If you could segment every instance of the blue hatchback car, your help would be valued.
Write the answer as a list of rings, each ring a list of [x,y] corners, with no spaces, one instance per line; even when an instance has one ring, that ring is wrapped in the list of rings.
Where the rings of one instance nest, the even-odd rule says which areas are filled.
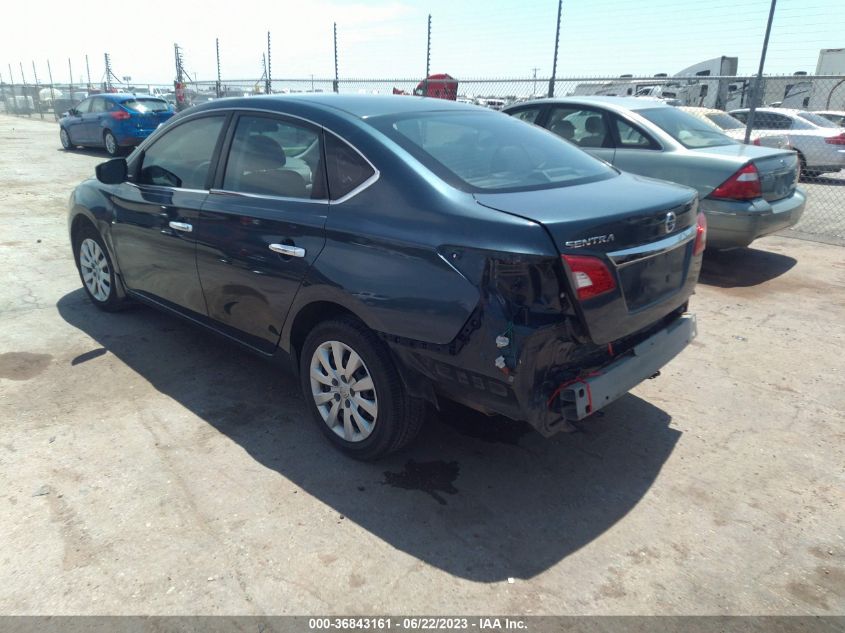
[[[174,110],[167,101],[152,96],[120,93],[116,94],[100,94],[89,97],[70,110],[59,120],[61,145],[66,149],[72,149],[77,146],[104,147],[109,155],[115,156],[121,153],[124,149],[138,145],[162,123],[174,115]]]

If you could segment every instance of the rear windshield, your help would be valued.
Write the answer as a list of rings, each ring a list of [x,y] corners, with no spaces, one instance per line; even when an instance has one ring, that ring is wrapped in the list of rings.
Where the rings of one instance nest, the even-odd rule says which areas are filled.
[[[738,129],[745,128],[745,126],[742,122],[730,115],[725,113],[708,113],[706,116],[717,125],[720,129]]]
[[[662,107],[658,108],[637,110],[637,114],[649,120],[687,148],[693,149],[736,144],[737,142],[718,131],[703,121],[687,113],[671,107]]]
[[[121,105],[125,108],[131,111],[140,113],[155,112],[163,112],[168,110],[169,106],[167,102],[163,100],[155,98],[137,98],[121,102]]]
[[[480,110],[476,112],[417,112],[406,115],[388,115],[368,120],[371,124],[405,149],[437,175],[454,186],[467,191],[516,191],[549,188],[595,181],[615,176],[617,172],[605,163],[594,158],[550,132],[503,114]]]
[[[840,127],[838,125],[828,119],[814,113],[808,112],[800,112],[798,116],[807,121],[819,127],[832,128]]]

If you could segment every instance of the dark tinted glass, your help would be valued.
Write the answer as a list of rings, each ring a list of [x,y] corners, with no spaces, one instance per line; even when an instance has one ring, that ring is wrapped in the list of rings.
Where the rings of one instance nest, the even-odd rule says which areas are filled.
[[[536,107],[532,107],[521,109],[517,111],[509,112],[514,118],[531,123],[535,123],[542,108],[540,105]]]
[[[205,189],[212,158],[224,120],[224,116],[208,116],[188,121],[169,130],[144,152],[138,183],[190,189]]]
[[[133,112],[143,113],[150,112],[165,112],[169,110],[169,106],[167,102],[163,100],[154,98],[138,98],[125,101],[121,104],[123,107]]]
[[[331,198],[336,200],[346,195],[362,184],[375,173],[373,169],[359,153],[347,144],[328,132],[325,136],[329,186]]]
[[[501,114],[480,110],[476,112],[423,112],[399,117],[392,115],[368,121],[401,145],[434,173],[454,186],[469,191],[514,191],[550,188],[613,177],[617,174],[612,168],[545,130]]]
[[[319,134],[316,130],[280,119],[263,116],[244,115],[239,118],[227,162],[223,185],[224,190],[263,195],[296,198],[324,198],[320,185],[322,167],[320,156]]]

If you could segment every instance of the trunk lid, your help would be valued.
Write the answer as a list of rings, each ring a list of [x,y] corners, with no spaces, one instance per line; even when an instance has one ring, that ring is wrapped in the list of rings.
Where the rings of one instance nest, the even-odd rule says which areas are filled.
[[[578,300],[572,273],[566,265],[567,293],[592,340],[599,344],[613,342],[656,322],[685,303],[692,292],[700,269],[700,257],[693,257],[692,252],[697,222],[697,201],[695,192],[689,188],[623,173],[616,178],[588,184],[525,192],[475,194],[476,200],[484,206],[535,221],[544,226],[561,254],[594,257],[602,260],[614,279],[615,288],[605,294],[582,301]]]
[[[691,151],[721,156],[737,160],[730,161],[730,173],[726,173],[726,180],[745,164],[752,163],[757,169],[759,174],[762,197],[769,202],[785,198],[793,195],[798,179],[799,163],[796,152],[789,150],[781,150],[765,147],[740,144],[704,148]]]

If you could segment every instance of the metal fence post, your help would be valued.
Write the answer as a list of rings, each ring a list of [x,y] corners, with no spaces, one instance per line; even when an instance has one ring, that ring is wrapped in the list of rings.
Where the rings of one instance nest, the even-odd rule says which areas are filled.
[[[21,90],[23,98],[24,105],[24,109],[27,115],[31,117],[31,112],[28,105],[27,94],[27,83],[25,79],[25,74],[23,69],[22,62],[19,62],[22,83]]]
[[[431,30],[432,18],[431,14],[428,14],[427,31],[427,41],[426,64],[426,69],[424,83],[424,92],[423,96],[428,96],[430,70],[431,48]]]
[[[272,90],[271,67],[271,35],[269,30],[267,33],[267,48],[266,69],[265,94],[271,94]]]
[[[219,99],[222,95],[221,72],[220,57],[219,38],[216,38],[215,42],[216,50],[217,74],[216,91],[216,95]]]
[[[49,59],[47,60],[48,76],[50,83],[51,106],[53,110],[54,120],[58,120],[58,115],[56,111],[55,94],[54,86],[51,69],[51,65]]]
[[[556,74],[556,69],[558,57],[560,28],[562,12],[562,0],[558,0],[558,5],[557,20],[555,42],[551,77],[549,83],[548,96],[549,98],[554,97]]]
[[[754,85],[753,94],[746,126],[744,141],[747,145],[749,143],[758,104],[761,98],[764,93],[761,89],[764,81],[763,74],[769,39],[776,5],[776,0],[771,0],[770,9],[764,39],[757,76]]]
[[[34,99],[39,116],[43,121],[44,117],[43,112],[41,106],[40,90],[36,67],[34,60],[32,60],[33,73],[34,77],[35,87]]]
[[[337,36],[337,26],[336,21],[333,25],[333,36],[334,58],[334,74],[333,91],[338,94],[339,91],[338,61]]]

